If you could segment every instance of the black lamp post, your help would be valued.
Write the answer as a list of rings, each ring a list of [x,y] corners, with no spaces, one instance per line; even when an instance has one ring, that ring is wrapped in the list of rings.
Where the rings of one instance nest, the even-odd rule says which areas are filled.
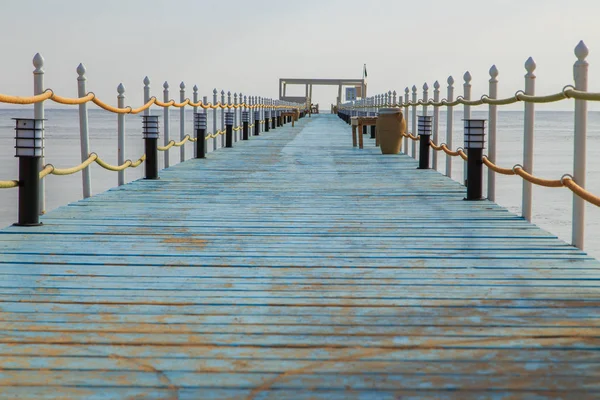
[[[230,111],[229,111],[225,113],[226,136],[226,148],[232,148],[233,146],[233,129],[234,117],[234,113]]]
[[[15,132],[16,146],[16,157],[19,158],[19,201],[18,222],[14,225],[21,226],[40,226],[39,217],[40,181],[39,174],[41,170],[41,160],[44,154],[44,119],[14,119],[16,122]]]
[[[159,137],[159,117],[155,115],[142,115],[143,132],[143,136],[145,143],[145,152],[146,156],[145,169],[145,179],[158,179],[158,156],[157,141]]]
[[[421,115],[423,116],[418,116],[418,130],[420,150],[419,157],[419,165],[418,169],[429,169],[430,147],[430,139],[432,132],[432,116]]]
[[[467,164],[467,195],[466,200],[482,200],[483,175],[482,171],[483,163],[482,159],[485,142],[485,136],[486,120],[482,119],[464,119],[464,147],[467,152],[468,157]]]
[[[194,113],[194,128],[196,132],[196,158],[205,158],[206,152],[206,141],[207,119],[207,113]]]

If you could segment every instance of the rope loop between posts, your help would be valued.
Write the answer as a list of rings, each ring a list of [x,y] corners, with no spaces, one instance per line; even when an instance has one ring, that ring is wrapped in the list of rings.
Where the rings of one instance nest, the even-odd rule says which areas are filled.
[[[273,105],[262,104],[250,105],[246,103],[234,104],[223,104],[219,102],[215,104],[209,103],[205,104],[201,101],[194,103],[188,98],[179,103],[172,100],[165,102],[159,100],[155,97],[150,98],[148,102],[137,108],[133,108],[129,106],[121,108],[110,105],[97,98],[94,92],[88,92],[85,96],[74,98],[70,98],[57,95],[50,87],[42,93],[37,95],[25,97],[0,94],[0,103],[27,105],[39,103],[47,100],[51,100],[59,104],[72,105],[79,105],[92,102],[104,110],[115,113],[124,114],[137,114],[147,109],[154,104],[161,107],[172,107],[181,108],[189,105],[195,107],[200,107],[204,109],[230,109],[247,108],[251,109],[262,108],[268,108],[279,109],[284,108],[297,110],[301,107],[295,106]]]
[[[60,169],[56,168],[53,164],[46,164],[39,174],[39,178],[42,179],[51,174],[61,176],[74,174],[81,171],[94,162],[103,168],[112,171],[121,171],[130,168],[137,168],[146,158],[146,154],[142,155],[137,161],[133,162],[131,160],[127,160],[121,165],[113,165],[109,164],[103,160],[95,153],[90,153],[89,157],[79,165],[70,168]]]
[[[183,139],[179,142],[173,141],[175,140],[170,140],[167,145],[163,146],[157,146],[157,150],[160,151],[164,151],[168,150],[173,147],[180,147],[185,144],[188,140],[196,141],[196,139],[192,140],[190,136],[191,135],[185,135]]]
[[[483,163],[489,168],[495,172],[505,175],[517,175],[527,181],[540,186],[553,188],[566,187],[579,197],[592,204],[600,207],[600,197],[595,195],[578,185],[571,174],[564,174],[560,179],[554,180],[540,178],[526,172],[521,164],[516,164],[511,168],[503,168],[493,163],[485,156],[483,158]]]

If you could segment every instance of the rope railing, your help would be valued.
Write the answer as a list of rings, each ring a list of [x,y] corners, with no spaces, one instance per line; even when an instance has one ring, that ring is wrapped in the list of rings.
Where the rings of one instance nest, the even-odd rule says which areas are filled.
[[[253,136],[259,135],[263,128],[258,123],[267,123],[263,131],[268,131],[272,121],[273,128],[282,125],[279,121],[280,111],[295,111],[295,115],[304,116],[307,105],[258,96],[245,96],[241,93],[221,92],[220,102],[217,96],[217,89],[213,90],[212,104],[205,96],[200,101],[197,84],[193,88],[193,100],[187,97],[184,82],[179,85],[179,101],[170,98],[168,81],[164,83],[161,99],[151,95],[151,80],[145,76],[143,91],[144,104],[136,108],[125,105],[125,88],[122,83],[117,86],[117,106],[113,105],[101,99],[93,92],[87,90],[86,68],[82,63],[77,68],[77,97],[61,96],[44,85],[44,58],[37,53],[33,60],[35,68],[33,75],[35,95],[26,97],[0,94],[0,104],[35,105],[32,118],[16,118],[16,155],[19,161],[19,179],[0,181],[0,189],[20,187],[19,194],[19,226],[39,226],[39,215],[45,213],[45,189],[44,178],[50,175],[69,175],[81,172],[83,199],[92,196],[91,164],[96,163],[102,168],[118,173],[117,182],[119,186],[127,182],[125,172],[128,168],[134,168],[145,162],[144,179],[159,179],[159,152],[163,152],[164,168],[170,168],[173,152],[168,151],[178,146],[179,162],[186,161],[186,142],[194,143],[194,159],[204,159],[209,151],[207,141],[212,139],[212,152],[221,147],[231,147],[239,140],[250,140],[249,128],[254,128]],[[44,164],[44,101],[71,106],[78,106],[81,164],[68,168],[57,168],[50,163],[40,169],[40,160]],[[88,104],[117,115],[118,165],[111,165],[90,151]],[[126,142],[126,114],[137,114],[143,113],[142,134],[146,154],[136,161],[125,160]],[[170,108],[179,108],[179,137],[173,141],[170,121]],[[186,134],[186,107],[193,107],[194,135]],[[163,108],[163,125],[159,121],[160,116],[150,112],[152,106]],[[208,111],[212,110],[213,133],[207,133]],[[221,122],[216,118],[220,109]],[[39,169],[39,182],[36,176]],[[160,146],[158,138],[163,139]],[[250,125],[250,117],[254,123]]]
[[[26,97],[8,95],[4,94],[0,94],[0,103],[26,105],[34,104],[49,100],[65,105],[78,105],[92,102],[104,110],[115,113],[130,114],[137,114],[147,109],[153,105],[165,108],[171,107],[180,108],[187,106],[198,107],[205,109],[228,109],[237,108],[260,109],[264,108],[275,109],[299,109],[299,106],[287,105],[263,104],[248,104],[246,103],[232,104],[218,102],[217,104],[198,102],[194,103],[188,98],[178,104],[174,99],[167,102],[160,101],[155,97],[151,97],[149,101],[137,108],[127,107],[121,108],[113,106],[98,99],[93,92],[88,93],[84,96],[76,98],[69,98],[61,96],[55,94],[52,89],[47,89],[42,94]]]
[[[538,177],[525,171],[522,165],[516,164],[511,168],[505,168],[501,167],[489,160],[488,156],[482,156],[483,164],[491,170],[502,175],[512,176],[516,175],[533,184],[544,187],[555,188],[565,187],[569,189],[575,194],[586,201],[596,206],[600,207],[600,197],[595,195],[578,185],[570,174],[565,174],[559,179],[546,179]],[[429,143],[435,151],[444,151],[447,155],[455,157],[459,156],[467,162],[468,156],[461,147],[455,151],[451,151],[444,142],[438,146],[431,139]],[[408,134],[402,134],[406,137],[412,138],[415,136]]]
[[[179,142],[172,140],[165,146],[157,146],[158,151],[164,151],[168,150],[173,147],[180,147],[184,145],[187,141],[196,141],[196,139],[192,140],[193,139],[189,135],[185,135],[183,139]]]
[[[122,171],[128,168],[135,168],[142,164],[145,160],[147,156],[143,155],[136,161],[126,160],[123,164],[114,166],[102,160],[96,153],[91,153],[87,159],[78,165],[70,168],[60,169],[51,164],[45,165],[39,174],[40,180],[51,174],[60,176],[71,175],[83,170],[94,162],[104,169],[117,172],[118,171]]]
[[[502,99],[497,99],[491,98],[487,95],[483,95],[479,100],[467,100],[462,96],[458,96],[455,100],[450,102],[444,99],[438,102],[431,99],[427,101],[422,100],[374,105],[358,105],[346,106],[343,108],[350,109],[376,108],[387,107],[407,107],[422,106],[453,107],[459,105],[475,106],[486,105],[510,105],[518,102],[533,103],[551,103],[569,99],[593,101],[600,101],[600,92],[588,92],[576,90],[573,86],[569,85],[564,87],[562,91],[552,94],[539,96],[527,95],[521,90],[517,91],[513,96]]]

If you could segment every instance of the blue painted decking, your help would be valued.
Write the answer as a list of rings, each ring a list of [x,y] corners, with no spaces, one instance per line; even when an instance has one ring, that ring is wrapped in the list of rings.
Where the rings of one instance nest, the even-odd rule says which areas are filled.
[[[160,181],[138,181],[48,213],[41,228],[8,228],[0,232],[0,397],[80,399],[286,399],[533,398],[552,397],[593,398],[600,395],[600,263],[491,202],[463,202],[465,188],[432,170],[416,170],[416,162],[405,155],[381,156],[369,140],[363,151],[351,147],[350,128],[332,115],[301,119],[294,129],[289,125],[211,154],[204,160],[191,160],[161,172]]]

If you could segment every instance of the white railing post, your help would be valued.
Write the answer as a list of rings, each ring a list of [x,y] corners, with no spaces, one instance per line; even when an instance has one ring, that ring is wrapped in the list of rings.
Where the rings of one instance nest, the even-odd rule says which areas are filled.
[[[118,164],[121,165],[125,163],[125,148],[126,144],[125,139],[125,114],[120,113],[117,114],[118,136]],[[120,83],[117,88],[118,95],[117,98],[117,105],[120,109],[125,107],[125,89],[122,83]],[[118,171],[118,185],[120,186],[125,184],[126,177],[125,174],[125,170],[121,170],[123,171]]]
[[[407,129],[408,129],[409,123],[409,113],[410,115],[409,109],[410,95],[410,91],[409,87],[406,87],[405,90],[404,100],[405,104],[405,116]],[[409,156],[409,141],[408,137],[404,137],[404,153]]]
[[[524,107],[524,127],[523,162],[523,170],[533,175],[533,158],[534,138],[535,104],[530,102],[525,102]],[[522,215],[527,221],[531,221],[532,217],[532,183],[523,179]],[[537,67],[534,61],[530,56],[524,65],[527,72],[525,76],[525,94],[530,95],[535,95],[535,76],[534,71]]]
[[[225,129],[225,108],[220,108],[221,113],[220,117],[221,121],[221,128],[220,128],[223,132]],[[223,105],[227,104],[225,102],[225,94],[224,90],[221,90],[221,104]],[[221,135],[221,147],[224,148],[226,144],[225,143],[225,136],[227,135]]]
[[[216,136],[217,130],[217,107],[213,108],[213,134],[215,134]],[[218,101],[217,100],[217,90],[216,87],[213,91],[213,105],[216,105]],[[217,149],[217,141],[218,137],[216,137],[212,139],[213,143],[213,151]]]
[[[185,106],[180,108],[180,141],[184,140],[185,134]],[[180,102],[184,102],[186,97],[185,94],[185,85],[183,81],[180,84]],[[180,147],[180,162],[185,162],[185,144]]]
[[[417,87],[413,84],[412,91],[412,100],[413,104],[412,109],[412,132],[410,132],[414,135],[417,135],[417,100],[418,102],[417,93]],[[416,141],[412,140],[412,156],[416,161],[417,157]]]
[[[232,104],[232,100],[231,93],[229,90],[227,93],[227,101],[228,105],[230,105]],[[228,112],[234,110],[231,108],[226,111]],[[233,137],[233,131],[232,133],[232,139]],[[235,126],[236,125],[232,126],[235,127]]]
[[[258,96],[258,101],[259,109],[258,107],[259,115],[259,119],[261,122],[264,118],[264,110],[262,106],[264,101],[263,97]],[[259,133],[263,133],[264,132],[262,124],[259,124]]]
[[[433,142],[437,145],[439,145],[439,117],[440,113],[439,110],[439,106],[435,105],[433,108]],[[434,81],[434,102],[438,103],[440,100],[440,85],[438,81]],[[433,150],[432,159],[432,168],[436,171],[438,168],[438,156],[437,158],[438,152]]]
[[[394,90],[392,94],[393,96],[392,104],[395,108],[396,107],[398,106],[397,99],[397,92]]]
[[[236,108],[233,109],[234,115],[234,122],[233,141],[236,142],[237,142],[237,138],[238,130],[234,130],[238,128],[238,109]],[[237,107],[238,103],[238,97],[237,92],[235,92],[233,98],[234,96],[234,103]]]
[[[198,93],[198,89],[197,85],[194,85],[193,90],[193,102],[197,104],[198,102],[199,97]],[[194,144],[193,149],[194,158],[197,158],[197,146],[195,145]],[[196,114],[198,111],[198,106],[193,106],[193,114]],[[192,124],[192,132],[189,136],[194,137],[195,135],[194,128]],[[194,118],[193,115],[192,118]]]
[[[80,142],[81,160],[83,163],[88,158],[90,153],[89,146],[89,137],[88,116],[87,103],[83,103],[79,104],[79,108]],[[83,198],[90,198],[92,190],[91,185],[90,166],[88,166],[82,170],[82,176]],[[78,74],[78,96],[83,97],[87,94],[86,85],[86,79],[85,74],[86,70],[84,65],[80,63],[76,70]]]
[[[33,64],[35,68],[33,72],[34,88],[34,95],[42,94],[44,91],[44,58],[38,53],[36,53],[33,59]],[[45,199],[45,179],[41,179],[39,185],[40,194],[39,199],[39,214],[41,215],[45,213],[46,204]],[[42,101],[34,104],[34,119],[44,119],[44,102]],[[40,159],[40,169],[45,163],[45,159],[43,155]]]
[[[575,100],[574,123],[574,155],[573,178],[576,183],[583,188],[585,188],[586,182],[586,146],[587,124],[587,104],[586,100]],[[572,243],[572,244],[582,250],[584,249],[585,229],[585,201],[573,193]],[[575,53],[577,60],[574,65],[573,72],[575,89],[581,91],[587,91],[588,87],[588,62],[585,60],[589,53],[588,49],[582,40],[575,48]]]
[[[208,125],[208,109],[206,108],[201,108],[203,109],[203,113],[206,114],[206,119]],[[202,101],[204,105],[208,104],[208,98],[207,96],[203,96],[203,100]],[[208,147],[208,143],[205,142],[205,148],[207,154],[209,151]],[[207,139],[203,139],[205,140]]]
[[[472,86],[471,84],[472,76],[468,70],[463,76],[464,81],[463,88],[463,98],[466,100],[471,100],[471,90]],[[463,119],[471,119],[471,106],[466,104],[464,106],[464,113]],[[466,187],[467,185],[467,161],[463,161],[463,182]],[[468,150],[465,151],[468,153]]]
[[[146,76],[143,81],[144,85],[144,104],[146,104],[149,100],[150,102],[150,81],[148,77]],[[150,115],[150,108],[146,108],[148,109],[144,110],[144,115]]]
[[[454,106],[449,106],[445,108],[447,113],[446,130],[446,144],[449,149],[453,151],[453,114]],[[454,80],[452,76],[449,76],[447,80],[448,85],[447,88],[447,102],[454,102]],[[450,178],[452,173],[452,157],[447,155],[446,156],[446,171],[445,175]]]
[[[393,106],[392,101],[392,91],[390,91],[392,90],[388,91],[387,96],[387,104],[385,104],[389,107],[391,107]]]
[[[492,163],[496,163],[496,144],[497,122],[497,118],[498,114],[496,105],[489,104],[488,138],[488,153],[487,157]],[[497,79],[499,72],[495,65],[490,68],[489,73],[491,78],[489,81],[489,99],[497,99],[498,79]],[[490,201],[495,201],[496,176],[494,171],[488,168],[488,194],[487,196]]]
[[[244,112],[244,107],[240,105],[239,109],[238,110],[239,116],[238,118],[240,128],[243,124],[242,115],[243,110]],[[245,104],[245,100],[242,92],[240,92],[238,98],[239,100],[239,104],[242,105]],[[241,129],[238,132],[238,141],[242,141],[242,136],[243,132]]]
[[[164,129],[163,136],[164,146],[168,145],[170,138],[170,107],[163,107],[163,123]],[[169,96],[169,85],[166,80],[163,85],[164,90],[163,91],[163,101],[166,103],[170,101]],[[164,154],[164,168],[170,168],[170,150],[167,150],[163,152]]]

